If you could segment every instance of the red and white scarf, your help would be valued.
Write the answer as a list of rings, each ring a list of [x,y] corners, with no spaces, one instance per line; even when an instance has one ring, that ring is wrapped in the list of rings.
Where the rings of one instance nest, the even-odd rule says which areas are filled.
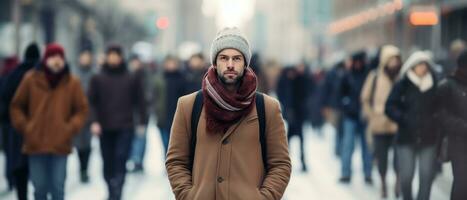
[[[203,80],[202,89],[204,100],[204,104],[206,112],[207,127],[207,131],[211,133],[224,133],[229,127],[248,114],[249,114],[255,102],[255,95],[257,87],[257,78],[251,68],[246,68],[240,84],[235,92],[228,91],[224,86],[222,82],[218,79],[216,70],[214,67],[210,67]]]

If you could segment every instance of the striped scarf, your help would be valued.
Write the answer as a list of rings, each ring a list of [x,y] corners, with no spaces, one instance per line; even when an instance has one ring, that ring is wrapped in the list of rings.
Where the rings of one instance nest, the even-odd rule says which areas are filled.
[[[216,70],[214,67],[210,67],[203,80],[202,89],[205,109],[206,113],[207,131],[211,133],[225,133],[229,127],[248,114],[249,114],[255,103],[255,95],[257,84],[257,79],[255,74],[250,68],[246,68],[239,87],[236,92],[231,92],[226,90],[222,82],[218,79]]]

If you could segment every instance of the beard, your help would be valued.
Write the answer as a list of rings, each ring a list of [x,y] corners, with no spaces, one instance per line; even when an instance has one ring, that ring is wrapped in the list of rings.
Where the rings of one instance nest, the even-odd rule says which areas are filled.
[[[234,78],[236,79],[229,79],[224,76],[225,75],[219,72],[217,72],[217,76],[219,80],[220,80],[222,84],[227,85],[238,85],[241,81],[243,78],[244,73],[239,74]]]

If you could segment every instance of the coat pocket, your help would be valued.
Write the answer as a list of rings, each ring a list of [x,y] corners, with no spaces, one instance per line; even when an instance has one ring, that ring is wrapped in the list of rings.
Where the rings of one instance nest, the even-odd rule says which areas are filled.
[[[37,123],[34,121],[29,121],[26,126],[23,133],[24,139],[24,145],[30,146],[28,147],[30,148],[34,148],[38,146],[41,140],[39,136],[39,130],[36,125]]]

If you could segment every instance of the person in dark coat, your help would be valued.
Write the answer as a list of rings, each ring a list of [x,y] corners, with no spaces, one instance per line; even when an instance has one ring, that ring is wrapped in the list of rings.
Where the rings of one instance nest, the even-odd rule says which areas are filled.
[[[435,173],[435,167],[437,152],[437,145],[440,139],[435,118],[436,105],[435,97],[437,80],[432,68],[433,65],[430,56],[425,52],[419,51],[412,54],[404,64],[400,72],[399,80],[392,89],[386,103],[385,114],[398,125],[398,132],[396,136],[396,145],[398,169],[400,178],[402,195],[404,200],[412,200],[412,184],[417,160],[419,162],[418,167],[420,175],[418,200],[425,200],[430,198],[431,187]]]
[[[306,118],[307,111],[306,106],[306,100],[307,100],[312,82],[307,74],[307,70],[305,64],[301,64],[292,68],[292,67],[284,69],[279,80],[278,85],[278,98],[282,105],[283,109],[284,117],[288,124],[288,135],[289,143],[291,138],[298,137],[300,141],[300,149],[301,153],[300,156],[302,167],[302,171],[307,172],[308,169],[305,158],[305,148],[303,132],[303,125]]]
[[[91,143],[92,135],[90,129],[91,121],[88,119],[85,125],[81,130],[80,134],[75,137],[73,143],[77,150],[80,166],[80,181],[83,183],[89,183],[88,167],[89,159],[91,152]],[[88,94],[90,81],[92,77],[96,72],[93,66],[93,58],[92,54],[91,49],[84,49],[79,56],[78,66],[72,69],[74,74],[79,77],[81,85],[85,93]]]
[[[135,137],[134,136],[130,157],[130,159],[133,165],[132,172],[136,173],[144,171],[143,162],[146,150],[147,124],[144,124],[144,129],[136,130]],[[149,94],[148,95],[149,87],[148,82],[149,73],[146,66],[138,56],[134,55],[130,60],[130,71],[134,76],[136,80],[140,86],[139,87],[143,88],[145,95],[145,109],[148,110]],[[145,116],[148,118],[150,116]]]
[[[163,67],[163,71],[158,73],[153,79],[154,89],[154,109],[157,121],[157,125],[160,131],[161,137],[163,143],[164,151],[164,155],[166,155],[169,143],[170,133],[171,128],[173,120],[177,105],[178,98],[186,94],[187,89],[186,88],[187,84],[186,83],[185,75],[182,73],[179,61],[176,57],[171,56],[167,56],[164,61]]]
[[[122,192],[125,180],[126,170],[126,163],[130,154],[131,145],[134,134],[134,128],[140,129],[144,129],[147,120],[146,116],[144,92],[132,74],[128,71],[121,46],[113,45],[108,47],[106,54],[106,60],[102,68],[102,72],[94,76],[91,80],[89,91],[89,99],[92,113],[91,118],[92,122],[91,129],[92,133],[100,137],[100,143],[103,160],[104,178],[107,184],[109,199],[114,200],[120,200],[122,196]],[[136,112],[139,116],[139,121],[134,120]]]
[[[361,146],[363,168],[366,184],[372,184],[372,178],[371,174],[372,170],[372,156],[369,150],[365,133],[366,125],[362,117],[362,109],[360,99],[361,92],[368,73],[366,66],[366,52],[357,52],[352,57],[352,67],[350,71],[348,71],[341,82],[339,93],[339,104],[343,117],[343,129],[344,131],[342,140],[341,159],[342,166],[340,182],[345,184],[350,183],[352,174],[352,157],[355,146],[355,139],[358,138]]]
[[[201,84],[205,74],[207,71],[207,66],[206,62],[202,53],[198,53],[193,55],[192,55],[188,62],[188,66],[185,75],[187,86],[186,84],[187,93],[191,93],[197,91],[201,89]]]
[[[1,124],[6,124],[1,126],[2,137],[1,142],[2,142],[1,146],[5,146],[6,159],[5,176],[7,180],[9,190],[12,190],[15,184],[14,182],[15,182],[12,172],[12,162],[8,160],[12,159],[11,158],[9,152],[8,144],[10,140],[9,129],[8,124],[9,126],[9,122],[3,120],[9,119],[9,116],[4,116],[8,114],[9,114],[9,109],[5,106],[9,106],[7,104],[1,108],[2,122]],[[15,56],[11,56],[4,59],[1,64],[3,64],[3,68],[1,68],[0,75],[0,89],[4,85],[7,80],[6,80],[12,71],[17,67],[18,63],[19,62],[17,57]]]
[[[457,40],[452,41],[450,45],[449,54],[448,52],[448,57],[441,62],[442,67],[443,71],[442,75],[445,77],[454,75],[457,65],[457,60],[460,54],[466,49],[466,45],[464,40],[459,39],[455,39]]]
[[[2,86],[1,91],[0,100],[1,118],[2,124],[5,128],[5,133],[8,137],[8,141],[6,141],[7,153],[7,163],[10,167],[16,190],[18,200],[26,200],[28,192],[28,160],[26,155],[22,153],[21,148],[22,148],[23,140],[22,136],[12,127],[10,119],[9,108],[12,99],[25,73],[36,66],[40,60],[40,51],[38,45],[33,43],[28,46],[24,54],[24,61],[7,76]]]
[[[467,153],[467,94],[467,49],[458,57],[458,66],[454,74],[450,76],[446,79],[440,82],[437,92],[438,106],[440,108],[439,113],[439,119],[441,122],[442,127],[440,132],[448,137],[448,156],[451,161],[454,181],[453,182],[451,196],[451,200],[462,200],[467,199]]]
[[[326,73],[324,84],[323,99],[324,108],[323,109],[323,113],[327,121],[331,123],[334,126],[336,134],[335,139],[335,146],[334,150],[336,156],[340,156],[341,151],[342,147],[343,129],[343,123],[342,116],[340,110],[339,90],[340,88],[341,82],[348,69],[345,65],[350,66],[350,62],[342,61],[334,66],[330,71]]]
[[[321,69],[317,69],[312,75],[311,79],[312,79],[313,84],[313,88],[310,88],[310,94],[308,98],[309,108],[309,115],[308,117],[314,130],[318,133],[317,134],[321,135],[323,134],[322,130],[325,121],[323,113],[324,103],[324,96],[325,72]]]

